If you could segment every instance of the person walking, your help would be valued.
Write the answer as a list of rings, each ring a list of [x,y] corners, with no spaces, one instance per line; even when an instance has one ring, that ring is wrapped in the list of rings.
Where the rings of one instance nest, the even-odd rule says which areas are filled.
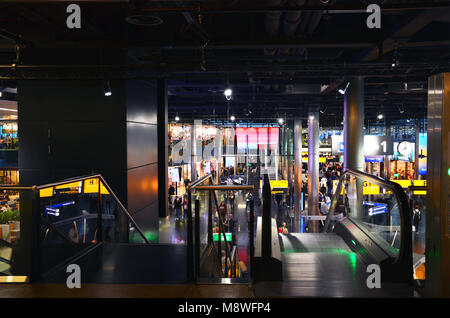
[[[177,196],[174,201],[175,216],[175,220],[178,221],[179,221],[181,215],[182,201],[181,197],[179,197]]]

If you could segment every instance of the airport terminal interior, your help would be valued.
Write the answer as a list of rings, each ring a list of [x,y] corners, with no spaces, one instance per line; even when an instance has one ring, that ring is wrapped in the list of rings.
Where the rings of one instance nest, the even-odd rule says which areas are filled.
[[[374,297],[450,297],[450,1],[357,0],[166,0],[77,1],[53,1],[0,1],[0,298],[31,297]],[[75,263],[80,268],[82,289],[68,288],[68,268]]]

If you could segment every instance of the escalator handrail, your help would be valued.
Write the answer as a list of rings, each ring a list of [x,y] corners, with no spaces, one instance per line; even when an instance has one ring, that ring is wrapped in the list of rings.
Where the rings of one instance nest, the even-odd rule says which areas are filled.
[[[323,232],[327,232],[331,221],[331,217],[334,213],[335,208],[337,201],[342,189],[344,179],[348,175],[354,176],[363,180],[387,189],[392,191],[396,197],[399,209],[401,231],[400,236],[401,239],[399,252],[397,257],[393,262],[393,264],[399,264],[405,262],[412,262],[412,228],[411,217],[412,217],[406,193],[400,185],[391,181],[369,174],[355,170],[349,169],[344,171],[339,180],[339,182],[335,192],[333,195]]]
[[[121,202],[116,195],[104,178],[101,174],[93,174],[89,175],[67,179],[60,181],[34,187],[38,190],[56,186],[64,184],[70,182],[76,182],[94,178],[99,178],[103,184],[103,185],[108,191],[122,211],[127,216],[146,244],[150,244],[150,243],[143,233],[143,232],[129,212]]]

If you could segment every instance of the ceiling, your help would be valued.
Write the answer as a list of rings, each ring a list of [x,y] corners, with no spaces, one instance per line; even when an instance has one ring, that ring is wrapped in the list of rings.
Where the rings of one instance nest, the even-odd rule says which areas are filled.
[[[337,91],[344,88],[351,76],[363,76],[365,84],[365,120],[376,120],[377,113],[382,112],[387,121],[410,118],[425,118],[427,109],[427,80],[430,75],[450,70],[450,1],[352,0],[282,0],[136,1],[78,1],[82,9],[82,29],[70,31],[65,25],[67,1],[36,2],[1,3],[0,12],[0,78],[3,82],[0,86],[14,87],[13,82],[24,78],[32,79],[53,78],[104,78],[105,74],[112,78],[163,77],[168,80],[169,119],[179,116],[181,120],[204,119],[226,120],[232,113],[238,120],[272,121],[279,117],[305,117],[310,110],[321,110],[320,121],[322,126],[334,126],[342,121],[343,95]],[[65,69],[32,65],[20,59],[24,54],[41,50],[59,51],[72,48],[99,52],[100,59],[93,59],[89,65],[70,67],[71,61],[67,58]],[[370,29],[365,25],[368,15],[365,11],[367,4],[378,2],[382,7],[381,29]],[[122,65],[105,65],[110,51],[126,51],[127,62]],[[228,102],[222,92],[227,86],[233,89],[232,99]],[[393,61],[399,64],[392,68]],[[10,66],[18,61],[17,67]]]

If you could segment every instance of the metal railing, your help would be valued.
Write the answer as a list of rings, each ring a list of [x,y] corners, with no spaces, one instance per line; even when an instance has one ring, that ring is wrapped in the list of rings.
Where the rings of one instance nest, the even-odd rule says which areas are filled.
[[[18,191],[19,196],[20,216],[20,238],[16,245],[4,240],[0,237],[0,245],[6,246],[13,249],[15,259],[14,262],[6,259],[2,261],[16,264],[20,275],[25,275],[30,278],[30,281],[36,281],[46,276],[78,255],[82,255],[85,251],[90,250],[103,243],[102,230],[103,218],[110,220],[113,216],[107,215],[103,216],[102,197],[101,186],[103,186],[117,206],[117,211],[121,211],[133,226],[142,238],[146,245],[150,243],[130,213],[120,201],[112,189],[101,174],[93,174],[85,176],[72,178],[42,185],[25,186],[5,185],[0,185],[0,190],[13,191]],[[53,191],[56,187],[75,182],[82,182],[89,179],[98,179],[98,214],[83,215],[56,222],[51,222],[41,206],[41,191]],[[73,246],[77,244],[60,229],[60,227],[87,218],[97,220],[97,228],[95,234],[95,243],[84,245],[77,252],[61,262],[51,265],[50,270],[44,271],[41,261],[44,246],[41,241],[41,230],[46,228],[45,234],[51,231],[65,243],[67,247]]]
[[[408,262],[412,259],[412,234],[411,213],[406,194],[402,187],[398,184],[367,173],[349,169],[343,172],[332,198],[331,205],[327,215],[324,227],[323,232],[328,232],[330,228],[331,220],[334,214],[337,204],[337,199],[340,195],[343,189],[344,181],[350,176],[358,178],[388,190],[393,193],[399,206],[400,226],[401,230],[400,237],[400,246],[398,255],[392,264],[398,264]]]
[[[208,239],[206,249],[214,245],[212,237],[212,217],[213,213],[212,208],[214,206],[218,214],[218,250],[217,254],[219,259],[220,264],[223,264],[223,269],[221,275],[224,278],[236,278],[236,273],[241,271],[235,269],[239,266],[236,246],[230,252],[230,246],[225,234],[225,226],[221,216],[217,196],[215,191],[232,190],[254,190],[254,185],[215,185],[211,173],[192,183],[187,189],[188,195],[188,268],[194,269],[191,275],[191,280],[196,281],[200,278],[200,257],[201,253],[200,248],[200,203],[198,199],[195,200],[195,217],[194,230],[192,226],[192,190],[203,191],[207,191],[208,195]],[[223,239],[225,254],[225,260],[222,262],[222,239]],[[253,220],[253,204],[250,204],[250,220]],[[209,185],[201,185],[208,180]],[[253,235],[250,241],[250,246],[253,241]],[[250,253],[251,253],[253,247],[250,247]],[[253,227],[251,233],[253,233]]]

